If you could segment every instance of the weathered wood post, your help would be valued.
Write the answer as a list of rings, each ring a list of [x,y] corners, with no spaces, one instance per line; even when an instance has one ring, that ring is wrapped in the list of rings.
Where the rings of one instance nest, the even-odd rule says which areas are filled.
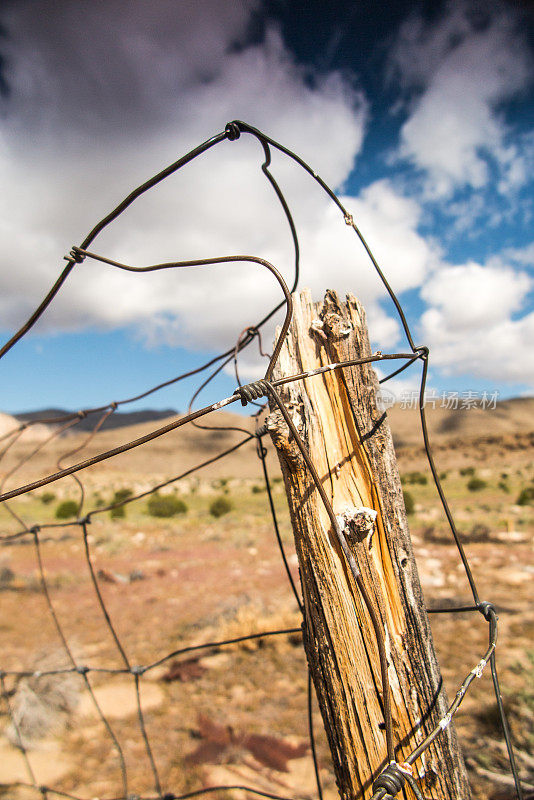
[[[351,512],[363,507],[377,512],[372,536],[353,530],[349,543],[383,627],[387,654],[396,761],[401,763],[443,716],[447,708],[407,526],[401,486],[390,431],[385,414],[377,406],[377,378],[370,364],[316,376],[281,387],[280,393],[316,467],[321,480],[342,523],[350,527]],[[295,443],[279,411],[273,406],[268,425],[281,462],[294,530],[305,607],[304,636],[307,656],[332,754],[339,791],[343,799],[368,798],[372,793],[372,782],[387,764],[380,670],[376,641],[368,612],[333,535],[331,523]],[[273,378],[307,371],[334,362],[364,357],[371,354],[363,308],[352,295],[343,303],[334,291],[327,292],[323,303],[314,305],[308,290],[295,297],[294,318]],[[450,725],[415,764],[415,774],[426,798],[464,800],[470,797],[463,761]],[[407,797],[414,796],[407,785]]]

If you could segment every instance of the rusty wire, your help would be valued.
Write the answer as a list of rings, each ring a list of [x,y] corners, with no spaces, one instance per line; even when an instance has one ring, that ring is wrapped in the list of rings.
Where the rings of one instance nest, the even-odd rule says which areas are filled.
[[[479,677],[489,661],[518,800],[522,800],[522,793],[501,698],[496,666],[497,616],[491,603],[480,601],[476,584],[442,487],[432,454],[425,416],[425,392],[429,355],[428,347],[415,345],[402,307],[351,215],[328,185],[295,153],[246,123],[236,120],[228,124],[224,131],[212,137],[134,190],[90,231],[79,247],[73,246],[66,258],[67,264],[44,299],[27,321],[0,350],[0,359],[29,331],[51,303],[75,266],[90,258],[120,269],[139,273],[190,266],[203,266],[233,262],[255,263],[269,270],[279,283],[284,298],[256,324],[245,329],[238,338],[234,347],[214,357],[202,366],[152,387],[133,397],[58,417],[26,422],[0,439],[9,441],[0,454],[0,460],[28,426],[39,423],[64,425],[53,433],[53,437],[90,414],[101,414],[92,431],[80,447],[65,454],[57,463],[58,472],[0,494],[2,502],[71,475],[77,479],[76,472],[133,449],[240,400],[243,405],[268,396],[280,411],[301,453],[314,486],[323,503],[342,552],[370,616],[375,636],[380,665],[385,737],[389,764],[374,784],[374,800],[400,792],[406,779],[417,798],[421,793],[408,768],[450,723],[475,677]],[[466,677],[448,711],[426,738],[400,766],[396,764],[384,635],[377,614],[308,452],[277,391],[280,386],[324,373],[386,360],[402,360],[402,364],[380,382],[388,380],[420,360],[422,364],[419,403],[423,441],[431,472],[473,596],[474,605],[431,610],[437,612],[479,611],[489,624],[489,646],[484,656]],[[117,262],[88,250],[97,235],[142,194],[214,146],[226,140],[236,141],[243,134],[253,135],[262,147],[264,158],[261,168],[283,209],[293,242],[295,261],[293,285],[290,290],[275,266],[255,256],[235,255],[136,267]],[[299,279],[299,244],[295,224],[282,191],[271,171],[271,149],[276,149],[303,168],[338,207],[345,223],[353,229],[368,255],[398,313],[410,350],[404,353],[383,354],[332,364],[304,373],[273,380],[272,374],[292,317],[292,294]],[[156,762],[145,726],[140,690],[140,679],[148,671],[176,656],[199,649],[217,648],[249,639],[294,634],[299,628],[271,631],[177,649],[149,665],[132,665],[121,642],[104,601],[93,565],[87,529],[93,515],[112,510],[152,493],[228,455],[256,437],[275,533],[289,582],[301,613],[303,606],[289,568],[279,531],[268,475],[262,438],[266,432],[263,425],[255,434],[239,428],[246,436],[240,442],[177,476],[152,487],[147,491],[82,515],[84,496],[83,484],[78,481],[81,494],[77,518],[74,522],[37,524],[30,527],[16,516],[23,529],[0,538],[0,542],[8,543],[26,536],[33,537],[43,595],[71,667],[39,672],[39,676],[75,672],[81,675],[118,756],[123,789],[121,800],[127,800],[129,789],[124,754],[112,727],[100,708],[88,677],[91,672],[123,673],[132,675],[137,703],[138,724],[152,772],[156,797],[160,800],[181,800],[224,789],[239,788],[275,800],[288,800],[278,795],[243,786],[214,786],[180,795],[163,792]],[[49,592],[41,556],[40,532],[48,528],[59,528],[77,525],[82,532],[85,556],[98,605],[124,665],[117,670],[78,664],[65,636]],[[163,388],[215,366],[214,371],[193,395],[192,404],[204,386],[233,359],[238,387],[232,396],[195,411],[190,407],[186,415],[141,437],[62,469],[62,460],[84,448],[117,407],[143,398]],[[285,304],[285,319],[263,380],[242,386],[237,369],[237,355],[258,336],[262,356],[260,329]],[[50,795],[81,800],[76,796],[38,784],[11,708],[5,682],[6,676],[21,677],[36,675],[32,670],[0,671],[0,687],[25,760],[30,783],[16,782],[9,786],[31,786],[45,798]],[[322,795],[314,740],[311,707],[311,683],[308,675],[308,721],[319,799]],[[0,491],[8,478],[21,466],[22,461],[4,479]]]

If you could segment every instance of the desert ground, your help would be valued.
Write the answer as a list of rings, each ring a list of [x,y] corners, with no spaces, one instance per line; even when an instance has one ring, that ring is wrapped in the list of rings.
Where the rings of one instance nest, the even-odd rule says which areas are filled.
[[[279,629],[299,629],[300,618],[278,550],[255,441],[178,481],[173,479],[246,438],[245,433],[225,429],[230,426],[254,430],[251,419],[221,411],[208,421],[218,430],[202,430],[189,425],[137,449],[85,470],[77,481],[70,476],[0,506],[0,635],[5,698],[0,719],[1,794],[14,800],[41,797],[38,791],[15,783],[45,785],[77,798],[109,798],[125,796],[119,750],[125,762],[129,794],[149,798],[169,791],[176,795],[216,784],[253,786],[260,790],[289,797],[317,797],[308,741],[306,664],[299,632],[195,650],[156,663],[178,649]],[[500,402],[495,410],[436,410],[429,413],[436,462],[482,596],[495,603],[499,614],[498,669],[526,795],[534,791],[534,609],[532,604],[534,459],[534,399]],[[414,504],[409,522],[427,608],[470,602],[469,589],[426,465],[415,411],[394,407],[389,412],[403,485]],[[73,428],[59,435],[48,426],[31,426],[5,451],[0,466],[3,492],[137,437],[160,425],[153,422],[99,432],[92,439]],[[488,669],[473,685],[455,720],[475,798],[505,799],[514,795]],[[432,614],[432,628],[445,685],[450,698],[486,649],[487,625],[479,614]],[[282,479],[272,444],[265,440],[273,498],[290,569],[298,586],[298,569]],[[160,483],[169,483],[159,492],[181,500],[180,511],[168,519],[151,514],[147,497],[125,504],[123,517],[105,510],[118,492],[144,493]],[[68,499],[80,504],[83,486],[83,514],[96,509],[86,530],[92,565],[116,638],[107,623],[89,571],[82,529],[67,517],[55,528],[57,508]],[[314,700],[313,715],[321,777],[327,800],[337,796],[320,715]],[[70,673],[65,641],[77,664],[92,666],[88,675]],[[154,665],[137,677],[124,670],[126,657],[130,665]],[[38,550],[34,534],[5,538],[38,524]],[[219,517],[210,508],[219,499],[228,501]],[[217,794],[244,798],[240,789]],[[2,416],[4,431],[16,423]],[[31,675],[21,678],[9,673],[27,670]],[[143,714],[140,726],[136,682]],[[53,670],[59,674],[41,677],[34,674]],[[21,752],[21,738],[33,776]]]

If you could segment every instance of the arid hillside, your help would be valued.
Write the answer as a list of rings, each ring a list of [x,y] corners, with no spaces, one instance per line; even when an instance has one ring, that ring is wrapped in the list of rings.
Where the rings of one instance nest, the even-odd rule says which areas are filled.
[[[123,659],[101,609],[102,598],[122,648],[132,664],[148,665],[139,684],[144,727],[164,790],[180,793],[216,784],[247,784],[269,793],[313,799],[316,795],[307,734],[306,668],[299,629],[300,620],[278,549],[255,440],[246,441],[256,422],[241,415],[219,411],[203,422],[209,430],[189,425],[77,474],[38,489],[0,506],[0,600],[2,607],[0,646],[10,707],[19,720],[36,781],[75,797],[120,797],[121,773],[116,747],[95,708],[95,698],[122,749],[132,793],[154,796],[151,760],[141,731],[134,679],[122,671]],[[429,409],[429,425],[438,470],[483,599],[494,602],[499,614],[499,669],[525,791],[534,791],[533,605],[532,600],[534,504],[534,398],[501,402],[494,411]],[[413,544],[427,608],[470,604],[469,588],[424,459],[417,410],[395,407],[388,412],[394,435]],[[139,437],[169,422],[163,419],[92,433],[33,424],[5,451],[9,438],[1,442],[0,481],[3,492]],[[513,790],[488,670],[474,683],[455,720],[476,800],[512,800]],[[487,625],[479,613],[431,614],[432,629],[446,690],[451,698],[487,647]],[[35,790],[1,786],[29,780],[8,708],[0,712],[0,794],[13,800],[34,800]],[[298,587],[299,575],[285,495],[274,450],[267,435],[268,463],[274,505],[291,575]],[[118,515],[108,509],[117,496],[140,495],[245,441],[241,448],[160,490],[175,509],[170,517],[160,517],[147,497],[131,498]],[[326,800],[337,796],[319,713],[313,706],[319,765]],[[291,635],[221,647],[209,643],[282,628],[295,630]],[[61,672],[69,664],[58,625],[78,663],[90,664],[89,689],[80,676]],[[11,673],[23,670],[60,672],[52,681],[34,676],[19,680]],[[85,536],[75,519],[83,499],[81,515],[94,511]],[[0,436],[9,432],[17,421],[2,414]],[[181,647],[204,648],[170,658]],[[31,527],[40,524],[38,551]],[[213,796],[242,800],[241,792]],[[60,510],[67,502],[72,507],[65,517]]]
[[[468,409],[427,408],[427,420],[433,448],[438,456],[438,467],[464,466],[481,457],[492,462],[505,457],[522,459],[534,445],[534,398],[519,398],[498,403],[495,409],[472,408]],[[237,413],[220,411],[195,424],[190,424],[100,465],[97,472],[133,475],[153,472],[154,477],[177,475],[235,445],[256,429],[255,420]],[[39,448],[24,467],[24,474],[32,477],[56,471],[56,460],[67,451],[79,451],[61,461],[63,467],[143,436],[177,418],[171,417],[100,430],[91,440],[88,419],[83,420],[85,429],[81,432],[76,425],[44,444],[59,428],[35,423],[23,433],[15,449],[17,459],[23,453],[28,455]],[[396,406],[387,411],[400,463],[423,469],[425,460],[418,409]],[[256,455],[255,446],[252,442],[222,460],[206,467],[203,473],[206,477],[258,477],[262,471]],[[13,417],[3,413],[0,417],[0,436],[19,424]],[[16,463],[9,453],[3,463],[4,474]],[[90,416],[94,427],[98,421],[98,415]],[[277,461],[271,452],[271,462],[274,467]]]

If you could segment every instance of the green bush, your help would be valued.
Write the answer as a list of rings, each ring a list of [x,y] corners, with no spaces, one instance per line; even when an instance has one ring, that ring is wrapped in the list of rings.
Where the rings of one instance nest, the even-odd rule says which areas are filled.
[[[258,494],[265,490],[262,487],[258,485],[253,485],[251,489],[252,493],[254,494]]]
[[[510,489],[508,485],[505,481],[500,481],[498,484],[498,488],[502,490],[502,491],[506,493],[510,493]]]
[[[516,505],[530,505],[534,503],[534,487],[529,486],[522,489],[516,501]]]
[[[467,484],[467,489],[472,492],[477,491],[483,490],[487,486],[487,482],[477,477],[472,477]]]
[[[40,498],[42,503],[46,505],[48,505],[53,502],[56,498],[56,495],[52,492],[44,492],[41,496]]]
[[[65,500],[58,505],[55,512],[55,517],[58,519],[66,519],[77,516],[78,512],[79,505],[76,501],[72,500]]]
[[[403,491],[403,495],[406,512],[409,516],[410,515],[414,514],[415,510],[415,503],[413,495],[407,491]]]
[[[439,479],[442,481],[448,478],[448,471],[444,471],[439,474]]]
[[[491,532],[489,527],[483,524],[478,523],[473,526],[469,535],[467,539],[471,542],[485,542],[489,540]]]
[[[420,472],[416,471],[405,474],[407,475],[404,478],[404,482],[408,484],[426,485],[428,481],[427,476]]]
[[[233,508],[231,501],[227,498],[223,496],[220,496],[213,501],[210,506],[209,509],[210,514],[214,517],[217,518],[229,512]]]
[[[117,503],[122,502],[129,498],[133,495],[133,491],[128,488],[123,488],[116,491],[113,498],[112,502],[113,504]]]
[[[111,519],[116,519],[125,518],[126,514],[126,510],[124,504],[110,509],[109,514]]]
[[[110,505],[122,503],[132,496],[133,492],[130,488],[123,488],[116,491]],[[124,505],[118,505],[114,508],[111,508],[109,514],[111,519],[120,519],[126,517],[126,509]]]
[[[459,470],[461,476],[473,476],[475,473],[475,468],[473,467],[465,467]]]
[[[179,498],[173,495],[160,495],[156,492],[148,499],[148,513],[152,516],[163,518],[168,518],[179,514],[183,514],[187,512],[188,508],[185,502]]]

